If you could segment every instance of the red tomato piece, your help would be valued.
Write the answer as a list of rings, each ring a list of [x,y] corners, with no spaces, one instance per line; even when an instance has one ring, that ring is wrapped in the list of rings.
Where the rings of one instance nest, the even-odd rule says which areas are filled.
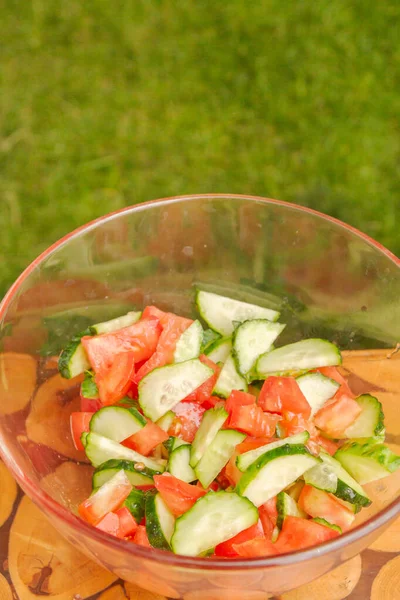
[[[182,402],[198,402],[199,404],[203,404],[207,403],[207,408],[213,407],[221,398],[211,396],[221,369],[211,360],[205,355],[200,355],[199,359],[204,364],[213,370],[214,374],[195,390],[185,398]]]
[[[277,441],[277,439],[272,437],[261,437],[257,438],[248,436],[245,440],[236,446],[236,450],[238,454],[242,454],[251,450],[255,449],[272,442]]]
[[[265,411],[282,414],[282,413],[288,411],[296,414],[300,414],[307,419],[311,416],[311,408],[305,397],[301,391],[297,382],[293,377],[280,377],[270,376],[265,380],[258,398],[258,405]]]
[[[99,398],[85,398],[85,397],[81,395],[80,397],[81,403],[80,402],[81,411],[84,412],[88,412],[92,413],[96,412],[103,406]]]
[[[132,542],[138,545],[151,548],[152,547],[148,539],[147,533],[146,531],[146,527],[140,524],[137,528],[136,532],[132,540]]]
[[[343,531],[347,531],[351,526],[355,518],[355,514],[337,501],[333,496],[326,492],[305,484],[300,494],[298,502],[301,509],[314,518],[318,517],[322,518],[331,523],[340,527]]]
[[[104,334],[93,336],[84,336],[81,341],[85,349],[92,367],[96,373],[112,364],[113,358],[118,354],[126,352],[133,352],[135,362],[146,360],[155,352],[162,328],[157,319],[152,318],[150,319],[143,319],[132,325],[111,333]]]
[[[201,485],[200,481],[197,481],[197,488],[198,486],[201,490],[205,490],[206,492],[213,491],[215,492],[220,490],[220,488],[219,484],[215,481],[212,482],[207,488],[203,488],[202,483]]]
[[[237,429],[253,437],[270,437],[274,435],[276,428],[276,424],[283,418],[279,415],[263,412],[263,410],[258,406],[254,404],[250,405],[243,405],[235,406],[231,413],[229,421],[228,428],[233,429]]]
[[[195,485],[191,485],[173,476],[163,474],[165,475],[154,475],[154,483],[156,488],[160,493],[163,499],[173,514],[177,516],[181,515],[191,508],[198,499],[206,494],[206,491],[201,489]]]
[[[107,513],[115,511],[124,501],[132,490],[132,486],[124,473],[118,474],[119,479],[117,484],[113,485],[103,485],[93,494],[87,499],[81,503],[78,509],[79,513],[83,519],[92,524],[97,524]]]
[[[138,525],[130,512],[127,507],[120,507],[115,513],[119,519],[119,536],[123,538],[134,535],[138,527]]]
[[[335,438],[339,438],[343,435],[345,430],[351,425],[360,414],[362,410],[358,403],[353,398],[343,395],[336,399],[336,397],[317,412],[314,417],[314,422],[317,427],[329,436]]]
[[[331,440],[324,438],[321,436],[317,436],[314,441],[314,443],[318,444],[323,450],[333,456],[339,448],[339,444],[336,443]]]
[[[236,460],[238,455],[237,449],[228,462],[225,468],[225,474],[230,484],[235,487],[238,483],[243,474],[238,468],[236,464]]]
[[[304,431],[308,431],[308,432],[313,439],[318,436],[318,432],[314,424],[310,421],[305,419],[302,415],[287,412],[283,414],[283,419],[280,423],[280,428],[285,437],[291,436]]]
[[[215,548],[215,555],[223,557],[234,557],[239,555],[237,551],[234,549],[234,545],[239,545],[255,538],[263,536],[263,532],[261,523],[259,522],[254,525],[240,532],[236,535],[228,540],[219,544]]]
[[[259,507],[259,509],[260,517],[263,513],[267,515],[275,527],[277,521],[278,513],[276,503],[277,499],[276,496],[275,496]]]
[[[116,537],[122,537],[120,531],[120,521],[118,515],[112,512],[108,512],[95,526],[97,528],[107,533]]]
[[[279,553],[276,545],[269,540],[264,537],[258,537],[238,544],[234,544],[233,548],[237,555],[244,558],[260,557],[265,556],[273,556]]]
[[[340,388],[336,392],[335,396],[340,396],[344,394],[352,398],[356,397],[352,392],[349,386],[347,381],[340,373],[336,367],[321,367],[315,370],[319,372],[323,375],[332,379],[340,384]]]
[[[146,306],[142,314],[142,319],[152,318],[156,318],[160,320],[164,318],[168,313],[157,308],[157,307],[150,305],[151,306]]]
[[[237,390],[233,390],[230,395],[227,399],[225,403],[225,409],[230,416],[234,409],[241,406],[254,405],[256,404],[256,398],[254,395],[243,392]]]
[[[135,366],[135,356],[133,352],[125,352],[120,354],[115,355],[111,364],[108,368],[100,370],[95,377],[96,383],[98,387],[100,399],[103,405],[110,405],[114,404],[123,398],[131,386],[131,381],[134,374]]]
[[[170,428],[168,433],[171,435],[176,435],[182,437],[182,439],[189,443],[193,441],[200,424],[202,417],[205,411],[205,408],[197,403],[180,402],[172,409],[176,416],[176,420]]]
[[[288,516],[284,520],[281,532],[275,545],[278,553],[285,553],[299,550],[322,543],[326,541],[338,537],[339,532],[313,521],[298,517]]]
[[[123,445],[136,451],[145,456],[148,456],[155,447],[169,438],[168,434],[156,424],[150,421],[149,420],[144,427],[121,443]]]
[[[71,433],[74,445],[77,450],[84,450],[84,447],[81,441],[81,437],[82,433],[89,431],[89,427],[90,421],[93,416],[93,412],[72,412],[70,416],[70,421]]]

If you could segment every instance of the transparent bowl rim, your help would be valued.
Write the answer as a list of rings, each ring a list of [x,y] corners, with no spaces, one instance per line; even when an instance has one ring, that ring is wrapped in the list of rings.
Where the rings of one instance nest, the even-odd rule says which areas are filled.
[[[142,547],[127,541],[116,538],[97,529],[80,519],[42,490],[29,478],[21,470],[15,462],[0,431],[0,455],[16,480],[25,492],[46,514],[64,522],[79,535],[83,534],[94,540],[118,551],[123,551],[132,557],[176,567],[225,572],[234,570],[241,571],[249,569],[286,567],[334,552],[362,539],[391,521],[400,511],[400,497],[395,500],[364,523],[336,538],[314,547],[277,556],[262,558],[251,558],[242,560],[187,557],[159,550]],[[251,195],[225,194],[197,194],[163,198],[127,207],[100,217],[78,228],[61,238],[42,253],[24,270],[11,287],[0,304],[0,324],[4,318],[8,308],[21,286],[33,271],[56,250],[67,244],[71,239],[121,215],[143,211],[151,207],[213,198],[257,202],[281,206],[300,213],[311,214],[326,222],[330,222],[353,234],[386,256],[395,266],[400,267],[400,259],[382,245],[355,228],[337,219],[310,208],[283,201]]]

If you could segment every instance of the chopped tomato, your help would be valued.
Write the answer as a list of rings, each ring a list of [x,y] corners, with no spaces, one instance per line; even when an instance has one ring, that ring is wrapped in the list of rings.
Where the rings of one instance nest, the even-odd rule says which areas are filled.
[[[95,526],[97,528],[107,533],[116,537],[122,537],[120,531],[120,520],[117,514],[112,512],[108,512]]]
[[[151,547],[151,545],[148,539],[148,538],[145,525],[139,525],[133,538],[132,541],[138,545],[140,545],[146,547]]]
[[[225,409],[228,413],[230,415],[234,409],[241,406],[254,405],[256,404],[256,398],[254,395],[243,392],[244,391],[233,390],[230,395],[227,399],[225,403]]]
[[[145,456],[149,455],[153,449],[161,443],[167,440],[169,436],[166,432],[153,422],[148,421],[146,425],[140,430],[123,441],[121,444],[136,451]]]
[[[176,419],[172,425],[168,432],[171,435],[181,436],[183,440],[189,443],[193,441],[200,424],[202,417],[205,411],[205,408],[197,403],[179,402],[172,410],[176,415]]]
[[[317,436],[313,441],[319,445],[324,451],[328,453],[332,456],[335,454],[339,447],[339,444],[336,443],[331,440],[328,439],[321,436]]]
[[[258,405],[265,411],[282,414],[284,412],[289,412],[302,415],[307,420],[311,414],[311,407],[303,394],[296,380],[292,377],[280,377],[270,376],[265,380],[258,398]]]
[[[325,542],[338,536],[339,532],[313,521],[298,517],[291,516],[287,516],[284,520],[281,532],[275,545],[278,553],[285,553],[299,550]]]
[[[127,507],[121,507],[114,513],[118,516],[120,524],[119,526],[120,532],[119,531],[120,537],[126,537],[134,535],[138,527],[138,525],[130,512]]]
[[[215,386],[215,384],[220,372],[220,368],[211,360],[205,355],[200,355],[199,360],[204,364],[213,370],[214,374],[195,390],[185,398],[182,402],[197,402],[201,404],[207,403],[208,404],[207,408],[211,408],[210,404],[214,405],[221,399],[212,396],[212,392]]]
[[[338,397],[344,394],[352,398],[355,397],[350,388],[346,380],[341,374],[336,367],[322,367],[315,369],[323,375],[335,381],[340,384],[340,388],[336,392],[335,396]]]
[[[234,551],[238,554],[235,555],[245,558],[268,556],[273,556],[279,553],[278,552],[276,545],[269,540],[264,537],[257,537],[239,544],[234,544],[233,547]]]
[[[331,401],[330,401],[315,414],[314,421],[316,426],[330,437],[339,438],[343,436],[344,432],[355,420],[360,414],[362,410],[358,403],[353,398],[343,395],[336,399],[336,397]]]
[[[235,406],[231,413],[229,421],[228,428],[233,429],[237,429],[253,437],[270,437],[274,435],[276,429],[276,425],[282,418],[281,416],[269,413],[264,413],[262,409],[254,404],[252,405],[243,405]]]
[[[228,462],[225,468],[225,475],[232,486],[236,486],[241,478],[243,474],[238,468],[236,464],[236,460],[238,455],[237,448],[234,453]]]
[[[258,522],[254,525],[240,532],[236,535],[226,541],[219,544],[215,547],[215,555],[225,557],[234,557],[239,555],[237,551],[234,549],[234,545],[239,545],[255,538],[263,536],[262,524]]]
[[[102,368],[95,376],[96,383],[98,387],[100,399],[103,405],[110,405],[114,404],[123,398],[131,386],[131,382],[135,368],[135,356],[133,352],[126,352],[115,355],[110,366],[106,368]]]
[[[351,526],[355,518],[355,514],[337,501],[333,496],[326,492],[309,485],[304,485],[298,500],[299,507],[313,518],[320,517],[331,523],[340,527],[343,531],[347,531]]]
[[[84,447],[81,441],[81,437],[82,433],[89,431],[89,427],[90,421],[93,416],[93,412],[73,412],[70,416],[70,421],[71,433],[74,445],[77,450],[84,450]]]
[[[124,501],[132,490],[132,486],[124,473],[122,471],[118,484],[112,486],[110,485],[102,486],[79,506],[78,511],[82,518],[92,524],[97,524],[108,512],[112,512],[117,509]]]
[[[192,320],[177,316],[171,313],[166,313],[160,319],[160,323],[163,329],[158,341],[156,349],[154,353],[144,365],[138,370],[133,380],[137,384],[142,378],[154,369],[172,363],[176,346],[178,340],[182,334],[193,322]]]
[[[212,491],[219,491],[220,489],[220,488],[219,484],[215,481],[214,481],[206,488],[204,488],[200,482],[201,481],[197,481],[197,487],[207,492]]]
[[[154,485],[160,493],[163,499],[173,514],[177,516],[181,515],[191,508],[198,499],[206,494],[207,492],[194,485],[191,485],[171,475],[167,475],[154,475]]]
[[[126,352],[133,352],[135,362],[146,360],[155,352],[162,328],[157,319],[152,318],[150,319],[142,319],[133,325],[126,327],[114,332],[93,336],[84,336],[81,341],[89,359],[91,365],[96,373],[112,364],[115,355]]]
[[[236,446],[236,450],[238,454],[242,454],[251,450],[256,449],[264,445],[268,444],[272,442],[277,441],[277,439],[272,437],[257,437],[259,438],[248,436],[245,440]]]
[[[143,311],[141,319],[156,318],[160,320],[161,323],[161,321],[168,313],[159,309],[154,306],[150,305],[145,307]]]
[[[98,411],[103,406],[99,398],[87,398],[81,395],[80,398],[80,403],[81,411],[84,412],[93,413]]]
[[[223,400],[221,403],[221,398],[220,398],[216,396],[209,396],[202,404],[203,408],[207,410],[213,408],[214,408],[218,405],[222,405],[224,404]]]
[[[304,431],[308,431],[312,439],[318,436],[318,432],[316,428],[312,422],[306,419],[301,415],[288,412],[283,413],[283,419],[280,423],[279,426],[285,438],[286,437],[291,436]]]
[[[263,513],[264,514],[268,516],[272,523],[274,527],[275,527],[277,520],[278,514],[276,502],[277,500],[276,496],[275,496],[269,500],[259,507],[259,512],[261,520],[262,518]]]

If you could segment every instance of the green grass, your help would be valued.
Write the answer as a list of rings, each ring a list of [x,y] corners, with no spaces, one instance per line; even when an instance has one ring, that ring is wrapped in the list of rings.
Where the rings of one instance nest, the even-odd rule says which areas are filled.
[[[60,236],[92,218],[124,206],[163,196],[205,192],[224,192],[258,194],[311,206],[347,221],[376,238],[396,253],[400,253],[399,223],[400,219],[400,57],[399,30],[400,4],[395,0],[338,0],[302,1],[182,0],[178,2],[159,0],[103,0],[56,2],[52,0],[2,0],[2,58],[0,101],[0,296],[32,258]]]

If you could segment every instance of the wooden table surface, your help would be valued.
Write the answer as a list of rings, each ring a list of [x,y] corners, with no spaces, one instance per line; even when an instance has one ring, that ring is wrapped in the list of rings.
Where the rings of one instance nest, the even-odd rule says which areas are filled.
[[[166,600],[163,596],[142,590],[106,571],[79,553],[63,539],[31,501],[21,492],[4,465],[0,461],[0,600],[37,600],[44,596],[52,600]],[[341,600],[345,598],[352,600],[400,600],[400,517],[371,547],[338,568],[315,581],[283,595],[274,600]],[[350,374],[362,381],[381,386],[383,373],[398,385],[400,360],[387,361],[387,351],[379,351],[374,360],[374,369],[369,368],[362,354],[352,353],[353,359],[345,364]],[[382,360],[381,368],[377,368],[377,360]]]

